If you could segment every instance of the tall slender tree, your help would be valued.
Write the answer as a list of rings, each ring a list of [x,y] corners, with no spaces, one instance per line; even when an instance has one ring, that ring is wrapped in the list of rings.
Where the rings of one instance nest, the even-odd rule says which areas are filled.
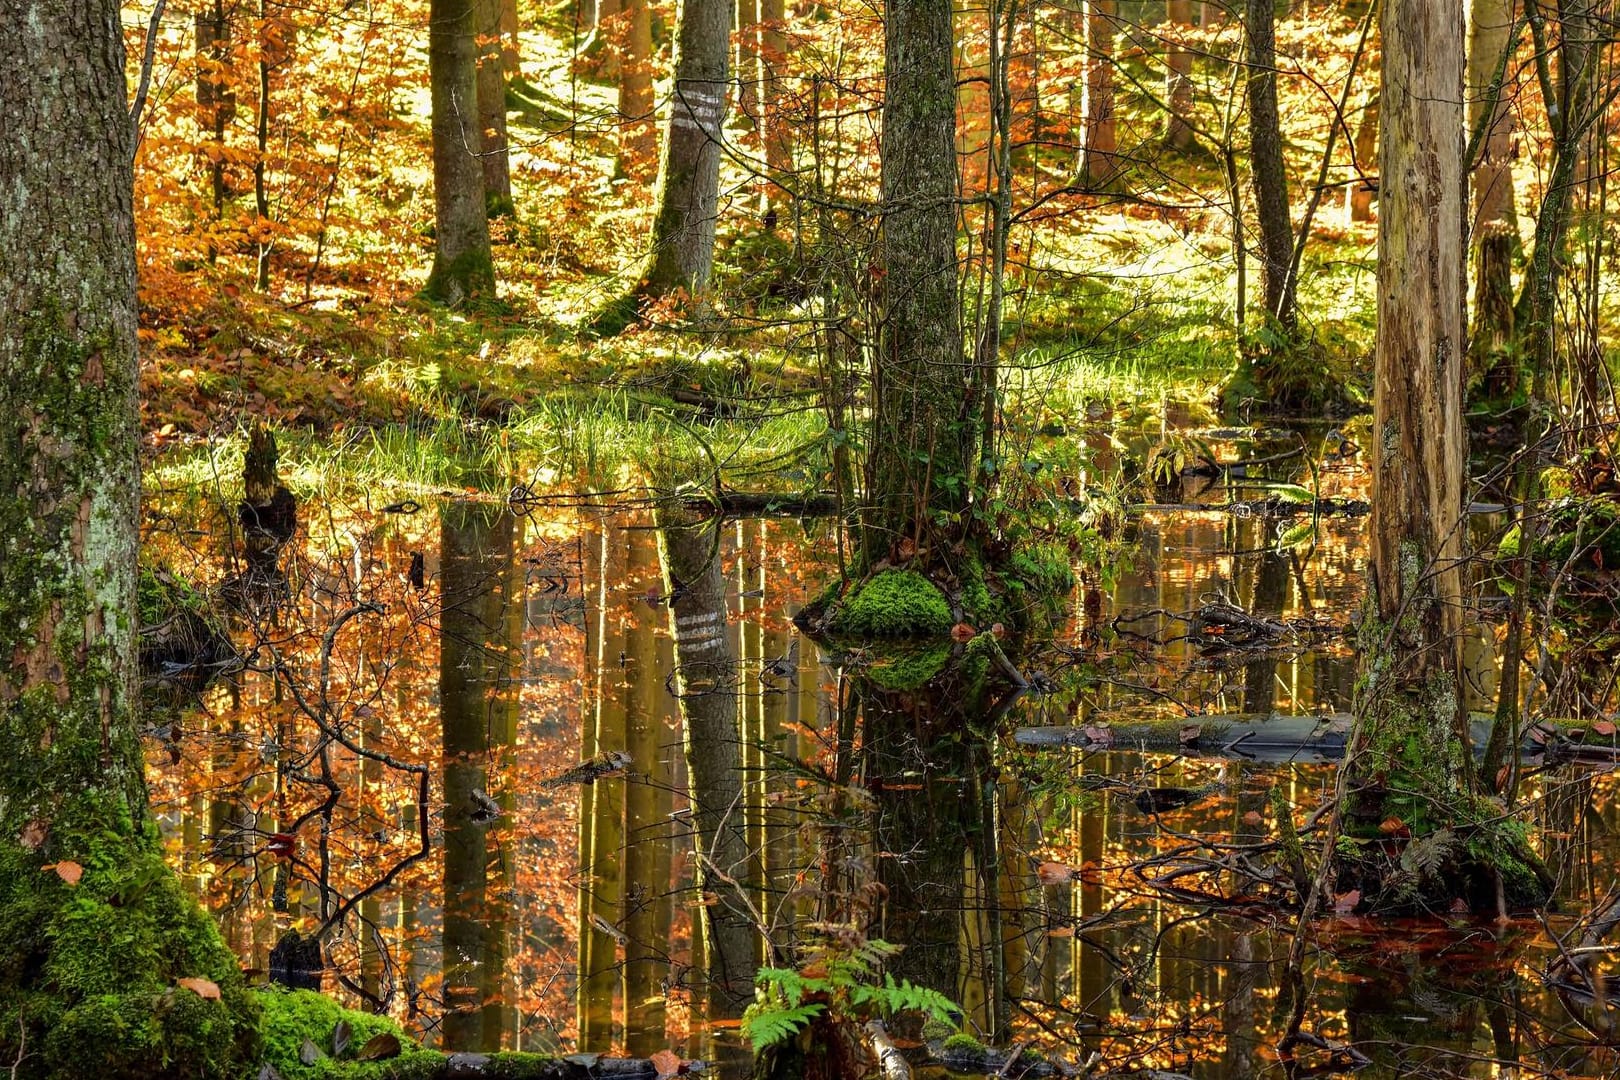
[[[485,199],[488,217],[508,216],[513,210],[506,116],[506,93],[507,75],[502,20],[505,4],[500,0],[475,0],[477,64],[477,93],[480,133],[480,157],[483,173]]]
[[[1268,314],[1287,329],[1295,324],[1295,286],[1291,272],[1293,236],[1278,103],[1275,40],[1275,6],[1272,0],[1247,0],[1245,22],[1252,171],[1259,231],[1264,301]]]
[[[1117,123],[1114,98],[1114,46],[1117,0],[1085,0],[1082,17],[1086,56],[1081,108],[1082,124],[1080,172],[1083,179],[1094,184],[1105,183],[1117,173]]]
[[[244,1076],[257,1053],[256,1006],[213,921],[190,899],[166,864],[148,808],[139,733],[136,640],[138,453],[133,134],[126,102],[123,34],[117,0],[0,0],[0,263],[0,544],[0,827],[0,1056],[18,1076]],[[221,991],[206,997],[175,984],[180,978],[208,980]]]
[[[1186,150],[1193,144],[1194,131],[1189,120],[1193,103],[1193,89],[1191,77],[1193,55],[1182,40],[1192,21],[1192,0],[1167,0],[1167,31],[1171,40],[1166,56],[1166,101],[1169,107],[1165,130],[1165,144],[1173,149]]]
[[[1474,311],[1469,351],[1477,371],[1493,379],[1492,392],[1511,393],[1514,365],[1495,362],[1513,337],[1512,259],[1518,244],[1512,172],[1513,113],[1502,87],[1508,78],[1515,5],[1509,0],[1474,0],[1470,3],[1467,78],[1469,131],[1484,131],[1472,174],[1473,209],[1471,239],[1474,250]]]
[[[483,166],[480,157],[483,147],[478,92],[478,53],[475,37],[477,18],[476,0],[432,0],[429,12],[429,62],[432,108],[432,134],[435,210],[435,260],[424,291],[427,296],[453,306],[496,290],[486,208]]]

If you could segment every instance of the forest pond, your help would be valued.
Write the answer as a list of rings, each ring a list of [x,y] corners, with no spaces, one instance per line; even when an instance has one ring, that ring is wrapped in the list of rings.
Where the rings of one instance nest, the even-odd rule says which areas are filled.
[[[904,948],[905,970],[961,1005],[966,1029],[1064,1061],[1222,1077],[1285,1073],[1276,1048],[1300,1000],[1310,1041],[1297,1052],[1290,1075],[1517,1076],[1612,1074],[1614,1012],[1549,972],[1579,935],[1574,921],[1607,890],[1619,852],[1611,767],[1585,762],[1539,773],[1535,840],[1560,878],[1560,908],[1542,919],[1371,922],[1335,904],[1314,925],[1302,986],[1282,979],[1292,923],[1226,883],[1218,865],[1272,834],[1276,790],[1303,828],[1335,783],[1330,753],[1246,751],[1242,740],[1136,743],[1101,731],[1175,731],[1203,716],[1333,717],[1350,709],[1356,667],[1347,634],[1364,585],[1365,472],[1349,457],[1316,470],[1317,494],[1350,510],[1317,515],[1309,542],[1278,545],[1294,524],[1245,506],[1241,481],[1186,478],[1175,501],[1131,511],[1129,559],[1105,575],[1083,568],[1067,626],[1018,658],[1032,686],[987,721],[1000,739],[940,738],[928,686],[887,690],[883,726],[846,724],[856,680],[883,679],[886,657],[819,650],[790,619],[838,570],[831,522],[775,516],[726,522],[720,551],[727,573],[728,669],[677,682],[658,534],[644,507],[546,498],[519,484],[510,500],[383,493],[304,504],[273,597],[223,627],[246,665],[197,693],[178,663],[152,691],[170,702],[149,731],[149,781],[175,866],[215,913],[255,980],[268,979],[282,934],[326,932],[325,988],[361,1007],[386,1008],[428,1043],[451,1049],[682,1054],[746,1076],[749,1056],[735,1017],[707,1017],[690,979],[697,892],[679,694],[735,695],[742,734],[740,816],[751,856],[734,885],[775,950],[756,962],[790,967],[800,926],[835,921]],[[233,573],[232,502],[214,490],[173,490],[148,498],[144,541],[173,581],[213,587]],[[1260,456],[1252,432],[1209,433],[1227,461]],[[1481,648],[1496,630],[1484,605],[1475,621]]]

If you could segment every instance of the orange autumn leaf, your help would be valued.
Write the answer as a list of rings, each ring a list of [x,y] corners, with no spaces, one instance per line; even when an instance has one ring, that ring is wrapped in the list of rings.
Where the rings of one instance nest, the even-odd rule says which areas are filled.
[[[188,977],[176,979],[177,985],[192,991],[202,998],[210,1000],[220,1000],[221,992],[217,984],[210,980],[198,977]]]
[[[77,885],[82,878],[84,871],[82,866],[76,862],[68,860],[64,860],[58,863],[46,865],[42,869],[48,872],[54,871],[60,879],[69,885]]]
[[[681,1057],[664,1048],[650,1055],[649,1061],[657,1071],[658,1080],[678,1075],[684,1063]]]

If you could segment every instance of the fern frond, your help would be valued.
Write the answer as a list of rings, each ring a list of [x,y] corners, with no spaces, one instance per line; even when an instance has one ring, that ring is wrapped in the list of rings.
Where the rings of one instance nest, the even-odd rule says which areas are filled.
[[[818,1002],[785,1009],[758,1006],[750,1009],[743,1019],[742,1029],[756,1053],[768,1047],[785,1041],[793,1036],[813,1018],[824,1010],[825,1006]]]

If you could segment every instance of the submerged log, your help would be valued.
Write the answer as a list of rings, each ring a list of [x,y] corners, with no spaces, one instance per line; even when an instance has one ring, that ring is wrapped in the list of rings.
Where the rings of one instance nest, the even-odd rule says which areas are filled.
[[[1354,720],[1349,713],[1338,713],[1325,716],[1275,716],[1231,715],[1130,723],[1018,728],[1014,737],[1019,745],[1037,748],[1073,747],[1094,752],[1121,751],[1173,754],[1180,756],[1246,760],[1274,764],[1335,762],[1343,760]],[[1543,721],[1528,729],[1521,739],[1520,754],[1528,762],[1573,761],[1607,762],[1620,760],[1620,736],[1614,724],[1603,721]],[[1471,739],[1476,756],[1482,755],[1490,733],[1491,719],[1476,715],[1471,724]]]

